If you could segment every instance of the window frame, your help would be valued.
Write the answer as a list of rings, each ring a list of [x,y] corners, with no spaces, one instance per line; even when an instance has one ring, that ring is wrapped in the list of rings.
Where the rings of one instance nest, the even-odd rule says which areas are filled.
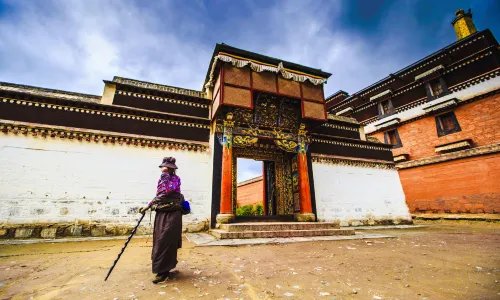
[[[455,113],[453,112],[455,111],[449,111],[437,115],[435,116],[436,128],[438,137],[440,137],[454,133],[462,131],[459,123]],[[451,115],[454,126],[453,128],[449,130],[445,130],[443,126],[443,123],[441,118],[446,115]]]
[[[450,94],[450,93],[446,84],[446,83],[442,77],[437,77],[439,78],[435,78],[426,82],[425,86],[427,97],[429,101],[432,100],[437,99],[446,95]],[[432,87],[432,83],[438,81],[439,81],[443,89],[443,92],[439,95],[434,95]]]
[[[381,119],[394,114],[395,112],[394,107],[392,103],[391,99],[387,99],[377,103],[378,112],[378,116],[380,120]],[[382,103],[386,102],[387,102],[389,107],[389,111],[388,113],[384,113],[384,112]]]
[[[393,149],[400,148],[403,146],[397,129],[396,128],[394,129],[389,130],[385,132],[384,133],[384,139],[385,143],[393,146]],[[397,142],[396,144],[392,144],[390,143],[389,132],[394,132]]]

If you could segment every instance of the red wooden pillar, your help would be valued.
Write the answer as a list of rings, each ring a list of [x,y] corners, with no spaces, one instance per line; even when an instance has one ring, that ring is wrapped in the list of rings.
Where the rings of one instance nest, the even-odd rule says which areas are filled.
[[[308,170],[307,157],[305,153],[298,153],[298,172],[299,188],[300,210],[300,214],[308,214],[306,213],[312,214],[312,210],[311,195],[309,177]]]
[[[311,194],[306,151],[307,151],[307,146],[305,125],[301,124],[298,135],[299,141],[299,146],[297,158],[298,162],[297,168],[298,168],[299,191],[300,209],[300,213],[295,215],[296,220],[304,222],[312,222],[316,220],[316,218],[312,210]]]
[[[232,167],[233,162],[232,153],[232,147],[227,143],[223,143],[222,164],[222,175],[221,190],[220,213],[223,214],[232,214],[232,184],[233,180]]]
[[[222,157],[222,169],[221,188],[220,209],[220,213],[216,216],[217,223],[229,223],[233,221],[235,217],[233,210],[232,201],[233,203],[232,194],[233,173],[232,170],[233,164],[232,141],[232,130],[234,125],[234,121],[232,121],[232,114],[228,112],[227,118],[224,122],[224,131],[222,143],[223,150]]]

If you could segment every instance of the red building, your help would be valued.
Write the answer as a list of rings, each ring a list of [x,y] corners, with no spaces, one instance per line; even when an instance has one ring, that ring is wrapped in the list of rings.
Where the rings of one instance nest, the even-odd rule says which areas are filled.
[[[416,213],[500,213],[500,130],[500,50],[498,42],[488,29],[477,32],[470,12],[458,10],[453,24],[459,40],[351,95],[341,90],[327,98],[327,107],[331,114],[354,117],[363,125],[368,139],[393,144],[393,153],[410,211]]]
[[[263,206],[265,205],[264,198],[265,200],[264,190],[264,186],[263,175],[258,177],[243,181],[237,184],[237,206],[240,207],[247,205],[255,205],[260,204]]]

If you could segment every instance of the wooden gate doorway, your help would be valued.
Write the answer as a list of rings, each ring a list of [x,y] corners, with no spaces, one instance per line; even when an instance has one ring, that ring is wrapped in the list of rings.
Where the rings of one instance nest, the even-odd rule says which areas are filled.
[[[239,216],[236,213],[236,222],[259,221],[294,221],[294,213],[300,210],[297,181],[296,179],[294,188],[294,172],[293,167],[296,166],[296,155],[277,149],[239,148],[234,148],[233,169],[233,211],[236,212],[238,208],[237,182],[238,158],[244,158],[251,159],[262,162],[263,191],[262,192],[264,210],[262,216]]]
[[[311,138],[308,134],[307,124],[302,122],[300,100],[261,92],[254,92],[252,108],[230,107],[223,108],[224,113],[219,113],[220,118],[215,120],[214,129],[222,148],[221,180],[220,197],[220,210],[216,217],[216,222],[222,224],[234,222],[237,218],[235,214],[237,207],[237,158],[247,158],[264,162],[268,169],[266,173],[270,186],[267,190],[266,200],[268,203],[266,217],[280,217],[294,219],[298,221],[307,222],[315,221],[316,217],[312,210],[308,164],[306,154]]]

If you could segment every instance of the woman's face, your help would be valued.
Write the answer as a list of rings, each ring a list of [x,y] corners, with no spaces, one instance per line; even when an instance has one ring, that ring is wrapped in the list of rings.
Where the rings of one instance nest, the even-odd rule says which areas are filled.
[[[173,174],[175,171],[175,169],[171,168],[163,167],[161,168],[162,172],[168,172],[169,174]]]

